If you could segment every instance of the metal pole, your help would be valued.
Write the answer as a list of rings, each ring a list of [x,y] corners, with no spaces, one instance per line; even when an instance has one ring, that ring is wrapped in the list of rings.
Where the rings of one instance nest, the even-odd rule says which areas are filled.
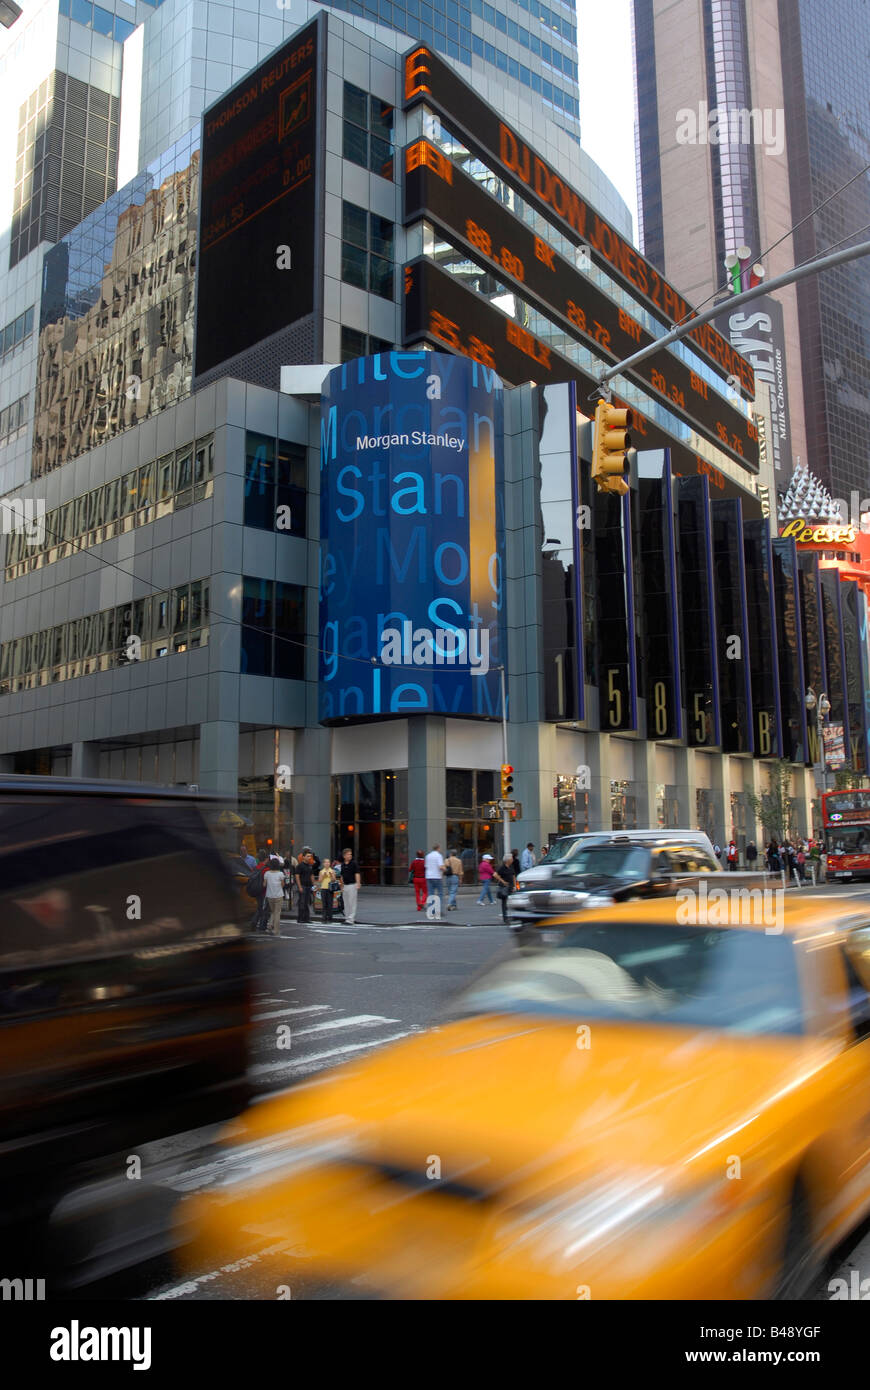
[[[633,355],[616,364],[601,371],[597,378],[599,385],[603,385],[617,375],[658,352],[662,348],[685,337],[696,327],[707,323],[727,310],[728,312],[741,305],[821,271],[870,253],[870,240],[854,247],[848,248],[814,260],[737,295],[730,295],[707,310],[687,320]]]
[[[505,669],[503,664],[500,669],[500,681],[502,712],[503,758],[503,763],[508,764],[508,743],[507,730]],[[509,821],[509,811],[503,810],[503,854],[507,855],[509,851],[508,843]]]

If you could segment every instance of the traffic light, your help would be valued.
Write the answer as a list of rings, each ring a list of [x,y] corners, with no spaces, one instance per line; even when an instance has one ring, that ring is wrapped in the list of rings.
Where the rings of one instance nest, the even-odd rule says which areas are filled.
[[[626,452],[632,445],[628,431],[632,423],[631,409],[614,406],[603,400],[599,400],[595,414],[593,453],[591,475],[600,491],[625,494],[629,489],[623,475],[628,466]]]
[[[514,769],[511,765],[505,764],[501,766],[501,799],[510,799],[513,795],[513,773]]]

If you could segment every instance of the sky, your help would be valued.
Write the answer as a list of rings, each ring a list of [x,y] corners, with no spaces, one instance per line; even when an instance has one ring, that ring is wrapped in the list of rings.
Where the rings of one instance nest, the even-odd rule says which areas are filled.
[[[630,0],[577,0],[579,65],[579,92],[581,136],[584,149],[605,172],[626,202],[634,219],[635,241],[637,237],[637,206],[635,172],[634,121],[634,86],[630,20]]]

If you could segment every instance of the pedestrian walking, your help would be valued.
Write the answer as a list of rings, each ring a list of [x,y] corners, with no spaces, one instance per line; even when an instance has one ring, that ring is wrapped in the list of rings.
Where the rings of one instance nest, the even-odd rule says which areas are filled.
[[[241,858],[251,872],[257,867],[257,860],[243,845],[240,852]]]
[[[268,931],[269,907],[266,898],[266,894],[264,876],[269,867],[269,857],[265,849],[258,852],[258,862],[254,871],[259,876],[260,884],[260,893],[257,900],[257,909],[252,923],[254,931],[263,932]]]
[[[425,859],[425,875],[427,887],[427,907],[429,899],[439,898],[439,917],[441,905],[443,907],[443,873],[444,859],[440,851],[440,845],[436,843]]]
[[[758,855],[757,847],[754,842],[750,840],[747,844],[745,852],[746,861],[750,871],[754,871],[755,863],[757,859]]]
[[[462,872],[461,860],[456,856],[455,851],[450,851],[444,866],[444,879],[448,894],[446,911],[456,911],[456,899]]]
[[[482,906],[488,903],[494,906],[494,900],[492,896],[492,881],[494,872],[493,857],[489,854],[484,854],[478,868],[478,875],[481,887],[480,895],[477,901],[477,905]]]
[[[320,893],[322,909],[322,922],[327,923],[333,921],[333,907],[337,876],[330,861],[326,859],[322,864],[317,878],[318,888]]]
[[[510,853],[515,875],[516,878],[521,870],[519,853],[517,849],[512,849]]]
[[[775,838],[771,838],[767,848],[766,856],[769,872],[774,873],[780,872],[781,867],[778,842]]]
[[[311,911],[314,885],[315,880],[313,864],[313,854],[306,846],[303,850],[298,862],[295,876],[298,895],[298,901],[297,922],[302,923],[312,923]]]
[[[796,856],[798,879],[802,885],[806,879],[805,869],[807,858],[806,848],[802,842],[798,849]]]
[[[729,871],[736,871],[739,859],[739,852],[733,837],[729,842],[726,855],[728,864]]]
[[[276,936],[280,936],[281,912],[284,902],[284,872],[276,857],[272,858],[264,874],[265,899],[268,915],[268,925],[267,930]]]
[[[504,856],[503,861],[494,872],[493,877],[499,886],[496,891],[501,905],[503,921],[506,925],[508,921],[507,904],[510,894],[514,891],[517,873],[514,863],[513,854],[509,853]]]
[[[535,866],[536,860],[533,843],[529,842],[520,857],[520,865],[521,871],[529,870]]]
[[[722,852],[722,848],[717,842],[714,846],[714,854],[717,859],[721,862]]]
[[[355,924],[359,889],[361,882],[361,876],[359,867],[353,856],[353,851],[349,848],[345,848],[343,852],[340,874],[344,907],[344,923],[349,924]]]
[[[425,859],[423,851],[419,848],[410,867],[415,893],[416,911],[423,911],[426,905],[427,893]]]

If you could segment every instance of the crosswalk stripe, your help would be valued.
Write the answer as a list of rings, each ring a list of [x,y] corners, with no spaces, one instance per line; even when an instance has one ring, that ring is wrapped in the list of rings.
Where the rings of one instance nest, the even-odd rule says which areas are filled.
[[[363,1043],[351,1044],[291,1060],[259,1064],[250,1068],[250,1074],[254,1076],[275,1075],[282,1072],[291,1075],[298,1075],[311,1068],[315,1068],[323,1062],[363,1050],[370,1050],[408,1036],[418,1030],[411,1028],[382,1039],[374,1039]]]
[[[254,1021],[263,1021],[281,1016],[320,1013],[330,1010],[331,1006],[323,1005],[314,1005],[312,1006],[286,1006],[270,1012],[253,1014]]]
[[[383,1024],[396,1024],[399,1020],[381,1016],[365,1015],[360,1015],[322,1022],[305,1028],[293,1031],[293,1039],[313,1034],[321,1034],[352,1026],[367,1027]]]

